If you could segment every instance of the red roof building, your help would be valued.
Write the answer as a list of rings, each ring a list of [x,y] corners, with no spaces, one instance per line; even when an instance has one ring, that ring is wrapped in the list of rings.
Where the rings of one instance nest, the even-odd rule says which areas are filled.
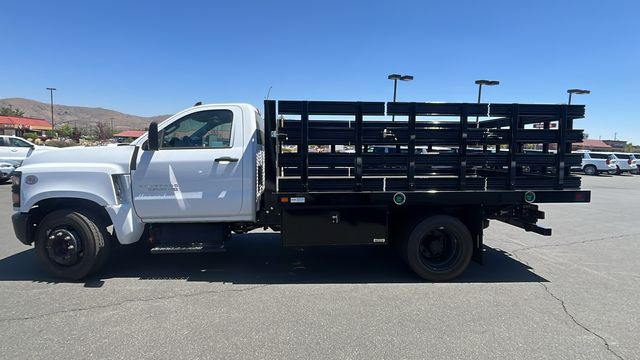
[[[9,135],[21,135],[25,132],[40,132],[48,130],[52,130],[52,125],[47,120],[31,118],[11,116],[0,116],[0,134]]]
[[[128,131],[123,131],[119,133],[113,135],[114,137],[123,138],[137,138],[141,136],[146,133],[146,131],[140,130],[126,130]]]
[[[612,147],[601,140],[589,139],[585,139],[580,143],[574,143],[573,146],[574,150],[586,150],[607,151],[612,151]]]

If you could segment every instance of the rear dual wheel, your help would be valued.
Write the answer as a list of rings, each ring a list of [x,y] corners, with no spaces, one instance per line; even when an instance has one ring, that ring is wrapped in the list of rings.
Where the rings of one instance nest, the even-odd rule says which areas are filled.
[[[471,235],[464,223],[454,217],[443,215],[436,215],[425,219],[417,223],[409,235],[405,239],[401,250],[404,258],[413,271],[425,280],[434,281],[445,281],[453,279],[463,273],[469,265],[473,251],[473,243]]]

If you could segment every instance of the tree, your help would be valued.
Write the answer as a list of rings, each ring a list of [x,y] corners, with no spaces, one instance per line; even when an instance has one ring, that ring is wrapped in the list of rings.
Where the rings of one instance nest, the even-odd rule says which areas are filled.
[[[74,127],[72,132],[70,136],[70,138],[76,141],[77,142],[79,142],[82,135],[82,131],[77,127]]]
[[[635,147],[634,147],[633,143],[627,143],[625,146],[625,152],[633,152]]]
[[[24,114],[24,112],[18,108],[14,108],[10,106],[11,107],[0,107],[0,115],[5,116],[13,116],[22,117]]]
[[[59,136],[63,138],[72,138],[73,128],[70,124],[66,123],[57,127],[56,130]]]
[[[97,140],[102,141],[106,140],[111,139],[113,135],[111,129],[103,122],[100,122],[96,123],[96,136]]]

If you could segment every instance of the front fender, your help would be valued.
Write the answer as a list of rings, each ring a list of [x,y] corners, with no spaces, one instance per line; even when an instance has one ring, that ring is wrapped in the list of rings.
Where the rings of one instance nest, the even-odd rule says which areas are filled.
[[[112,221],[113,227],[119,242],[122,244],[131,244],[137,242],[144,232],[144,223],[138,218],[130,204],[122,204],[118,205],[107,206],[106,209]]]
[[[80,199],[92,202],[104,208],[110,219],[119,242],[123,244],[130,244],[139,240],[144,230],[144,225],[133,210],[130,193],[129,175],[113,175],[96,171],[97,172],[69,173],[60,172],[32,173],[38,180],[29,185],[25,180],[28,173],[23,172],[21,188],[21,205],[19,211],[27,214],[36,204],[46,200],[61,199]],[[121,187],[121,194],[117,197],[114,185],[114,177]]]

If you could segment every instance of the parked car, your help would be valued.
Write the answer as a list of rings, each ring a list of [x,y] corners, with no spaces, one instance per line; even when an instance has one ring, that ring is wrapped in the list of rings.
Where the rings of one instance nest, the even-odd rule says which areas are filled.
[[[640,174],[640,154],[633,154],[635,159],[636,159],[636,166],[637,168],[635,173],[638,174]]]
[[[596,175],[607,172],[616,171],[616,164],[618,160],[612,153],[604,152],[593,152],[586,150],[588,151],[578,151],[575,153],[582,153],[583,157],[582,156],[581,166],[580,170],[587,175]]]
[[[3,183],[9,180],[11,175],[15,169],[15,168],[19,167],[20,163],[20,162],[8,160],[7,161],[1,160],[0,161],[0,183]]]
[[[58,148],[47,146],[42,146],[36,145],[20,137],[5,135],[0,135],[0,159],[5,160],[22,161],[35,152],[51,150]]]
[[[614,174],[619,175],[626,172],[633,172],[637,171],[636,159],[633,154],[625,153],[614,153],[614,154],[618,160],[616,164],[616,169],[609,172],[610,174]]]

